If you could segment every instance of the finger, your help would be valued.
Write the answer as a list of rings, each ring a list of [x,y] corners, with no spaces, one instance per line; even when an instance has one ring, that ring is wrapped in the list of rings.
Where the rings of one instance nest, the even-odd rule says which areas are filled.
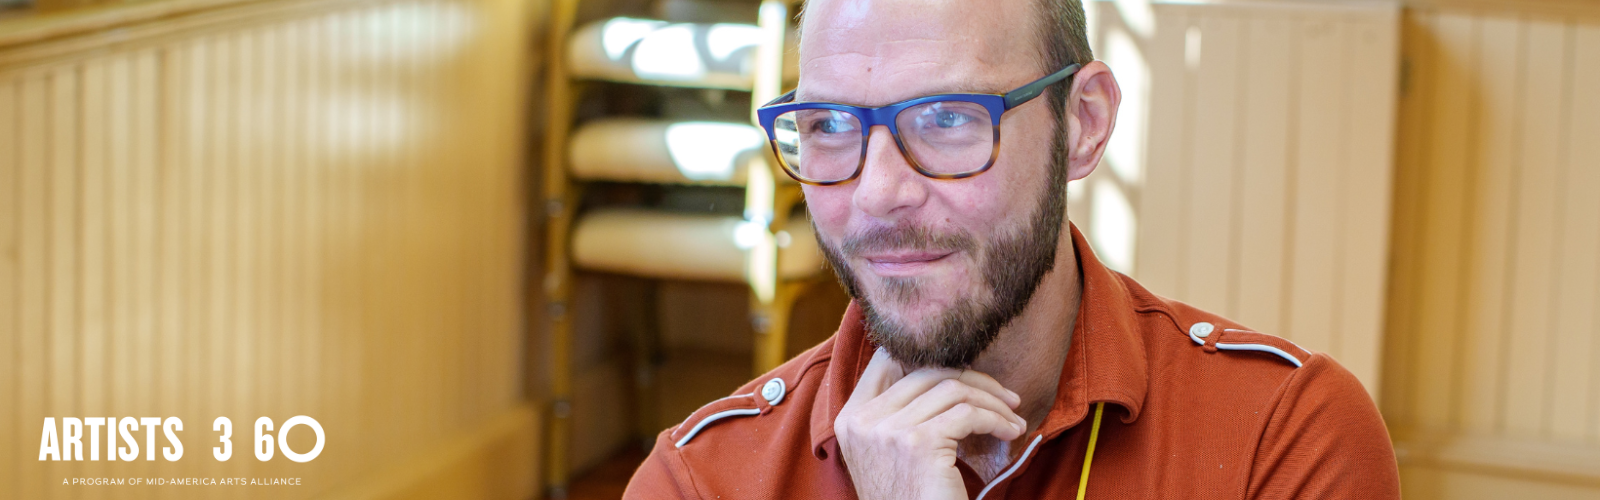
[[[893,428],[909,428],[934,418],[959,405],[970,405],[997,413],[1013,424],[1026,428],[1026,421],[1015,413],[1006,403],[991,393],[969,386],[957,379],[947,379],[920,396],[887,419]]]
[[[883,392],[879,398],[882,405],[892,411],[897,411],[938,384],[948,379],[956,379],[965,384],[993,394],[1011,408],[1016,408],[1021,403],[1020,396],[1000,385],[1000,383],[984,373],[972,370],[960,370],[930,367],[916,370],[910,373]]]
[[[899,363],[895,362],[885,349],[879,348],[874,354],[846,403],[844,408],[851,408],[858,407],[874,399],[902,379],[905,375]]]
[[[1015,409],[1021,405],[1020,395],[1004,387],[997,380],[985,373],[970,369],[962,371],[959,380],[963,383],[994,395],[1005,403],[1010,409]]]
[[[891,412],[897,411],[945,380],[957,379],[961,376],[961,371],[953,369],[925,367],[910,372],[885,390],[875,399],[874,403]]]
[[[994,411],[967,404],[961,404],[917,426],[918,431],[928,433],[939,438],[957,441],[973,435],[989,435],[1004,441],[1010,441],[1023,437],[1026,428],[1017,425]]]

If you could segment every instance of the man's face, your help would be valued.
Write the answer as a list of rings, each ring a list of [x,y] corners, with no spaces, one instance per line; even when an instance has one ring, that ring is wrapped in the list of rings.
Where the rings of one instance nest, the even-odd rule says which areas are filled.
[[[1002,326],[1020,312],[1053,262],[1064,210],[1065,159],[1052,167],[1052,147],[1061,147],[1045,95],[1003,115],[1001,150],[994,166],[982,175],[960,180],[931,180],[912,170],[884,126],[872,130],[864,169],[857,181],[835,186],[804,186],[807,203],[825,253],[853,297],[864,307],[873,339],[904,365],[966,367],[992,342]],[[800,49],[801,79],[796,100],[879,106],[920,96],[950,92],[1003,93],[1045,75],[1038,61],[1040,49],[1034,28],[1032,0],[965,2],[930,0],[808,1]]]

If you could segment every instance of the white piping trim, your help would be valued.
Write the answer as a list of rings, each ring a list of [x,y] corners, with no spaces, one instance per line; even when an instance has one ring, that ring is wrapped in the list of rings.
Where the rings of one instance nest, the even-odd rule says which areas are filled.
[[[1252,351],[1268,352],[1279,356],[1289,361],[1298,368],[1302,366],[1302,362],[1293,356],[1282,350],[1273,346],[1258,344],[1232,344],[1216,343],[1215,348],[1223,350]]]
[[[1308,356],[1313,356],[1312,352],[1293,342],[1286,339],[1281,339],[1299,349]],[[1267,335],[1263,333],[1249,330],[1231,329],[1225,329],[1224,331],[1230,332],[1249,333]]]
[[[1188,333],[1188,336],[1198,345],[1204,345],[1206,341],[1196,336],[1192,333]]]
[[[755,393],[747,393],[745,394],[737,394],[717,399],[702,406],[700,409],[704,408],[725,400],[743,397],[750,397],[755,395]],[[694,418],[694,413],[691,413],[680,425],[687,423]],[[697,408],[696,413],[699,411]]]
[[[682,438],[674,446],[680,448],[686,444],[699,432],[707,425],[715,421],[729,416],[756,415],[760,413],[760,409],[756,408],[750,409],[738,409],[728,410],[710,415],[698,423]]]
[[[985,487],[975,499],[982,500],[994,487],[1007,478],[1013,473],[1020,468],[1032,452],[1042,439],[1043,435],[1041,433],[1033,440],[1014,464],[1000,475],[990,482]]]

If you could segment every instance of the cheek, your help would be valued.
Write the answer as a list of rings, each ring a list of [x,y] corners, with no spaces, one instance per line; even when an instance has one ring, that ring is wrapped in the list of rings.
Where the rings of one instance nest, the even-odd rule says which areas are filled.
[[[851,208],[850,203],[852,190],[845,186],[833,186],[825,187],[804,185],[802,188],[808,212],[817,228],[830,238],[829,240],[835,239],[841,234],[849,218]]]
[[[1004,225],[1011,212],[1022,206],[1019,202],[1023,190],[1017,188],[1019,180],[1014,178],[1004,165],[997,164],[995,168],[979,176],[952,182],[940,182],[931,197],[940,201],[929,205],[940,206],[939,220],[929,220],[933,223],[947,224],[966,229],[976,235],[987,235],[994,229]]]

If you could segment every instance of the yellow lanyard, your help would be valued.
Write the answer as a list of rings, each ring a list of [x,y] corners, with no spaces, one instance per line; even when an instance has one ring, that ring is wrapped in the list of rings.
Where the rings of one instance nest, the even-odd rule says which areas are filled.
[[[1100,429],[1104,403],[1096,403],[1096,408],[1090,436],[1085,457],[1076,498],[1079,500],[1084,500],[1089,477],[1092,460],[1095,450],[1099,429]]]

